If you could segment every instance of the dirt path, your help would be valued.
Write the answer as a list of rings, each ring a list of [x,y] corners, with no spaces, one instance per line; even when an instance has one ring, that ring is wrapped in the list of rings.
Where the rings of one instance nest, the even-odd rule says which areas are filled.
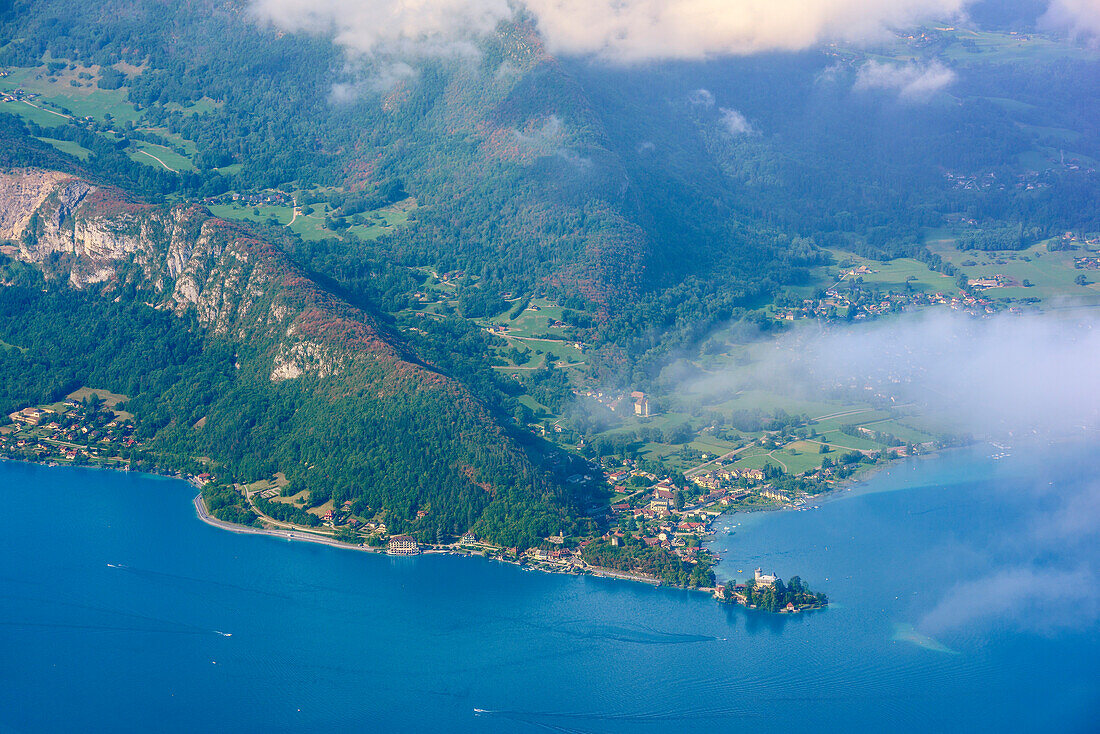
[[[292,213],[293,211],[292,219],[287,223],[286,227],[289,227],[295,222],[299,215],[299,210],[296,201],[295,197],[292,201]]]
[[[501,366],[497,365],[492,367],[493,369],[504,370],[509,370],[530,371],[542,369],[544,367],[538,366]],[[556,365],[556,368],[561,369],[585,365],[587,362],[580,362],[566,363],[564,364]]]
[[[26,100],[21,100],[26,104],[30,106],[45,112],[61,117],[65,119],[71,120],[76,119],[71,116],[51,110],[45,108]]]
[[[770,459],[774,459],[783,468],[784,472],[788,472],[789,470],[786,464],[779,458],[774,456],[775,451],[780,449],[776,449],[768,453],[767,456]]]
[[[162,160],[158,157],[144,150],[139,150],[138,152],[152,158],[162,165],[165,169],[171,172],[178,172],[177,170],[170,167]]]

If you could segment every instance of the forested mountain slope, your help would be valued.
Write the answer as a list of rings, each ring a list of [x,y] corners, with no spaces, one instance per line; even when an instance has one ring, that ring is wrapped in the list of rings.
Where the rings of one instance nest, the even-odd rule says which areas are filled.
[[[280,470],[317,500],[358,501],[360,510],[384,510],[392,531],[411,530],[430,538],[460,533],[471,527],[505,544],[531,544],[568,521],[571,502],[482,405],[459,384],[422,365],[381,335],[371,317],[324,291],[290,263],[281,250],[193,205],[153,206],[67,174],[37,169],[15,169],[0,174],[0,239],[11,241],[5,256],[39,268],[50,291],[13,285],[3,290],[3,341],[21,348],[3,350],[4,372],[41,369],[43,380],[57,392],[73,386],[55,381],[60,371],[79,383],[97,377],[112,389],[134,395],[130,406],[153,450],[182,462],[205,455],[231,479],[259,479]],[[176,335],[172,354],[147,355],[147,330],[183,330],[203,338]],[[104,338],[120,351],[103,364],[85,363],[83,354],[97,352]],[[157,312],[175,314],[168,323]]]

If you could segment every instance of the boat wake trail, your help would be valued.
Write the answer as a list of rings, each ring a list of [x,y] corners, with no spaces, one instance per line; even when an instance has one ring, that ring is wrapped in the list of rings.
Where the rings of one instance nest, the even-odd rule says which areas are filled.
[[[121,570],[139,577],[166,582],[182,582],[207,586],[212,586],[277,598],[284,599],[291,599],[291,597],[285,594],[271,592],[258,588],[225,583],[214,580],[133,567],[127,565],[107,563],[108,568]]]
[[[716,636],[666,631],[642,625],[631,626],[594,623],[582,620],[569,621],[559,625],[545,626],[523,620],[515,620],[517,623],[563,635],[588,640],[603,640],[644,645],[669,645],[692,644],[720,641],[724,639]]]

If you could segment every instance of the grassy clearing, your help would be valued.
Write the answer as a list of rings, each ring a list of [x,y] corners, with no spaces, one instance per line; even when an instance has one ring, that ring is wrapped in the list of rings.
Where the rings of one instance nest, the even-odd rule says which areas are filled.
[[[90,151],[74,141],[56,139],[44,137],[39,137],[38,140],[49,144],[61,152],[71,155],[81,160],[87,160],[91,153]]]
[[[543,405],[529,395],[523,395],[518,398],[518,402],[530,409],[536,416],[542,415],[551,416],[552,412],[547,406]]]
[[[929,433],[916,428],[896,419],[889,419],[882,421],[878,421],[862,424],[869,429],[890,434],[903,441],[911,442],[915,444],[932,440],[934,437]]]
[[[186,106],[173,102],[165,105],[165,109],[172,111],[179,111],[187,114],[196,115],[211,112],[221,107],[223,103],[204,97]]]
[[[216,204],[207,206],[214,216],[230,220],[258,222],[266,222],[273,218],[281,225],[285,225],[289,223],[293,215],[293,207],[285,206],[271,206],[263,205],[254,207],[237,204]]]
[[[323,208],[319,204],[316,211],[309,215],[300,214],[290,226],[291,230],[308,241],[337,237],[335,233],[325,227],[325,216]]]
[[[116,418],[120,420],[132,420],[134,416],[130,413],[116,408],[116,406],[129,400],[128,395],[112,393],[108,391],[84,386],[66,396],[66,400],[82,401],[94,394],[98,396],[104,403],[109,408],[114,412]]]
[[[266,205],[254,206],[237,203],[209,205],[210,210],[219,218],[268,223],[272,218],[280,225],[287,226],[304,240],[311,241],[330,238],[341,239],[341,233],[328,228],[325,223],[326,217],[332,213],[326,204],[313,205],[313,211],[306,215],[300,208],[298,215],[294,216],[294,208],[290,206],[272,206]],[[351,225],[347,231],[363,239],[374,239],[404,224],[415,207],[415,201],[411,199],[396,205],[365,214],[366,218],[377,218],[369,225]],[[231,173],[233,169],[239,171],[239,165],[218,169],[224,173]]]
[[[564,309],[548,299],[533,298],[527,308],[514,319],[510,319],[507,311],[491,319],[491,323],[509,326],[509,335],[523,337],[540,337],[549,335],[553,338],[560,338],[561,329],[551,329],[548,325],[548,321],[561,321]]]
[[[872,285],[883,291],[905,291],[907,283],[913,290],[928,293],[956,294],[958,291],[953,278],[931,270],[924,263],[910,258],[900,258],[886,262],[881,262],[864,258],[854,254],[837,250],[830,250],[838,265],[830,270],[834,278],[830,285],[835,285],[842,290],[848,280],[858,278],[866,285]],[[865,267],[869,272],[843,275]]]
[[[982,293],[987,297],[995,299],[1012,299],[1035,298],[1042,300],[1068,298],[1087,303],[1100,303],[1100,272],[1074,269],[1074,257],[1093,254],[1086,250],[1048,252],[1045,241],[1020,251],[963,251],[955,247],[956,238],[946,231],[940,231],[929,243],[929,248],[954,265],[970,279],[974,279],[1004,275],[1021,284],[987,289]],[[1089,284],[1081,287],[1073,281],[1080,275],[1084,275]],[[1023,286],[1025,279],[1031,283],[1030,287]]]
[[[736,448],[737,444],[729,441],[724,440],[708,434],[702,433],[687,445],[688,447],[708,455],[707,459],[726,454]]]
[[[705,403],[705,408],[723,413],[730,413],[737,410],[759,410],[769,414],[779,410],[792,414],[805,414],[812,418],[845,410],[852,407],[843,403],[805,398],[761,390],[747,390],[738,392],[726,400]]]
[[[386,207],[363,214],[364,218],[370,220],[368,224],[352,226],[347,230],[364,240],[372,240],[394,231],[408,223],[410,213],[416,208],[416,200],[410,197],[410,198]]]
[[[818,452],[818,444],[807,444],[803,442],[796,442],[780,449],[770,450],[760,449],[752,453],[745,452],[746,456],[736,463],[736,467],[762,469],[769,463],[778,466],[789,474],[798,474],[819,468],[824,457]]]
[[[129,153],[129,157],[134,161],[160,168],[175,171],[194,171],[195,167],[190,159],[167,147],[143,141],[133,141],[137,150]]]
[[[305,503],[308,499],[309,494],[307,490],[303,490],[291,496],[284,497],[277,494],[269,498],[271,501],[290,505],[299,505]]]
[[[322,505],[308,509],[307,512],[320,518],[324,516],[324,515],[333,511],[335,507],[333,499],[330,499]]]
[[[40,95],[33,103],[79,118],[88,117],[102,121],[110,118],[119,123],[132,122],[137,123],[143,116],[129,101],[127,89],[105,90],[95,86],[100,74],[98,66],[84,67],[78,65],[73,69],[66,68],[52,75],[45,65],[37,67],[13,68],[9,76],[0,80],[0,90],[11,91],[20,88],[29,93]]]
[[[113,408],[120,403],[130,400],[127,395],[112,393],[106,390],[93,388],[84,386],[67,395],[65,399],[77,401],[82,401],[88,398],[93,394],[97,395],[109,407]]]
[[[829,444],[832,448],[848,450],[869,450],[873,451],[888,448],[884,445],[876,442],[864,437],[851,436],[836,429],[828,431],[819,431],[819,441]]]
[[[175,147],[182,148],[186,157],[191,158],[195,156],[198,152],[197,143],[187,139],[176,133],[173,133],[166,128],[160,127],[141,127],[140,131],[153,133],[167,140]]]
[[[16,115],[28,121],[33,122],[43,127],[56,127],[70,123],[69,118],[34,106],[28,103],[20,101],[0,102],[0,112]]]
[[[1076,46],[1038,34],[1014,34],[1006,32],[980,31],[968,29],[959,29],[953,33],[958,43],[949,46],[944,55],[953,62],[977,61],[982,62],[1001,62],[1025,60],[1038,61],[1052,61],[1069,58],[1086,59],[1096,59],[1097,53],[1093,50]]]
[[[845,425],[863,425],[880,421],[890,418],[892,416],[887,411],[874,409],[866,406],[861,407],[852,407],[851,412],[844,411],[849,414],[818,420],[813,427],[819,432],[834,431]]]

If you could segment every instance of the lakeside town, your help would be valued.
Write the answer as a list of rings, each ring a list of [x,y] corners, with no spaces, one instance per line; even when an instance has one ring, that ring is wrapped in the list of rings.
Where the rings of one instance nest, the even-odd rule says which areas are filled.
[[[822,607],[824,597],[803,595],[798,584],[789,600],[772,609],[788,593],[779,579],[777,596],[755,598],[751,589],[776,583],[776,577],[767,574],[744,582],[718,583],[712,569],[719,559],[705,547],[716,519],[727,512],[786,508],[809,509],[810,492],[776,488],[772,472],[732,467],[736,455],[708,462],[689,478],[660,475],[634,467],[630,461],[617,468],[592,463],[592,474],[602,473],[609,484],[611,501],[588,514],[597,532],[572,537],[560,531],[545,538],[538,546],[525,549],[495,545],[478,536],[472,529],[453,539],[436,538],[433,543],[406,533],[392,533],[382,514],[361,517],[354,502],[337,503],[331,499],[311,507],[308,491],[296,491],[283,475],[250,484],[217,485],[215,478],[203,473],[192,480],[202,490],[202,508],[217,520],[246,525],[283,538],[335,543],[397,556],[442,553],[477,556],[518,564],[526,569],[557,573],[584,574],[697,589],[725,602],[786,613]],[[845,468],[830,465],[811,474],[818,492],[834,487]],[[572,477],[572,481],[590,481],[591,475]],[[420,509],[417,522],[429,513]]]
[[[638,518],[637,531],[610,530],[599,537],[569,538],[560,533],[547,537],[539,547],[524,549],[494,545],[469,530],[451,542],[422,542],[409,534],[390,534],[383,519],[363,520],[355,515],[350,501],[334,508],[331,500],[316,509],[317,524],[306,525],[280,520],[264,512],[276,498],[288,499],[283,490],[288,486],[283,476],[247,485],[217,486],[208,474],[189,478],[202,492],[195,502],[201,520],[237,532],[254,532],[294,540],[336,545],[395,556],[414,556],[424,554],[444,554],[474,556],[516,564],[528,570],[614,578],[658,585],[677,585],[708,593],[719,601],[777,613],[793,613],[824,608],[828,603],[827,596],[810,592],[796,576],[786,585],[777,575],[758,570],[744,582],[717,583],[710,568],[717,559],[701,546],[711,534],[711,523],[723,512],[715,506],[677,508],[668,480],[659,480],[655,489],[636,492],[635,513],[620,513],[620,518]],[[624,568],[598,562],[607,556],[592,556],[592,549],[628,549],[633,545],[643,550],[663,550],[702,571],[700,583],[676,583],[660,575],[636,567]],[[253,514],[245,525],[237,507],[228,504],[240,498]],[[644,520],[649,516],[665,520],[650,528]],[[226,521],[225,508],[232,507]],[[657,534],[648,538],[647,530]]]
[[[616,467],[592,463],[592,474],[573,479],[585,482],[602,473],[609,485],[609,503],[589,513],[598,532],[575,538],[560,532],[548,537],[537,547],[525,549],[493,545],[469,530],[457,538],[425,542],[407,533],[389,533],[384,516],[360,517],[351,502],[336,504],[331,500],[311,508],[307,491],[287,495],[290,486],[283,475],[250,484],[221,485],[211,472],[188,475],[170,471],[162,472],[186,479],[202,491],[195,504],[201,519],[225,527],[403,556],[425,553],[449,553],[495,559],[546,572],[584,574],[692,588],[713,594],[719,600],[754,608],[775,606],[775,595],[755,599],[751,589],[775,584],[775,576],[764,574],[742,584],[718,583],[711,569],[718,559],[705,548],[714,520],[730,510],[805,508],[810,495],[778,491],[768,471],[735,468],[736,455],[709,462],[687,477],[662,476],[633,466],[629,460]],[[56,404],[24,408],[7,416],[10,422],[0,427],[0,456],[8,459],[120,469],[158,470],[141,458],[143,445],[136,436],[133,416],[124,411],[126,396],[81,387]],[[792,598],[792,602],[772,611],[791,612],[823,606],[818,597]],[[833,466],[814,474],[835,482]]]

